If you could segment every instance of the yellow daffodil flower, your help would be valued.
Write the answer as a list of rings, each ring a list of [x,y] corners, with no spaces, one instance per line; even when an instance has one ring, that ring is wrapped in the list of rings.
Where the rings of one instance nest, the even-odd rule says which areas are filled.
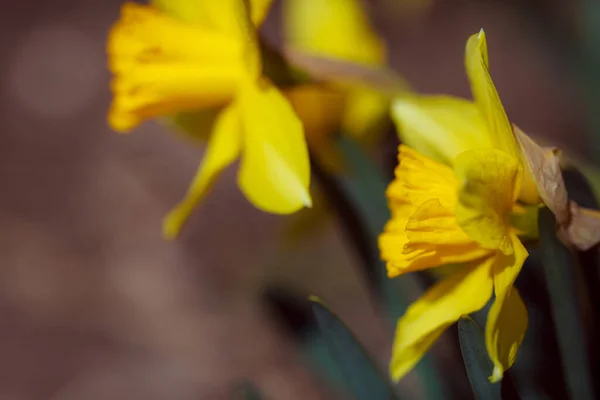
[[[380,249],[390,277],[413,271],[438,267],[448,264],[463,264],[461,268],[436,284],[410,306],[398,323],[390,368],[391,376],[398,381],[413,367],[442,332],[462,316],[480,310],[495,295],[485,326],[486,347],[494,366],[491,380],[497,382],[513,363],[527,327],[527,311],[519,294],[513,284],[528,254],[517,235],[521,232],[511,224],[511,218],[522,208],[516,201],[524,192],[524,171],[522,159],[509,122],[490,76],[485,35],[482,31],[468,39],[466,50],[466,64],[475,102],[445,97],[423,98],[414,97],[398,100],[392,108],[402,139],[412,147],[401,145],[399,155],[399,164],[387,192],[392,216],[380,238]]]
[[[511,125],[489,74],[487,46],[484,30],[468,41],[465,63],[470,82],[474,101],[448,96],[403,96],[393,101],[392,108],[392,117],[396,123],[401,141],[425,155],[435,160],[451,165],[457,155],[468,149],[483,147],[494,147],[512,155],[523,165],[523,159],[513,134]],[[528,204],[539,204],[541,200],[531,174],[523,174],[523,180],[518,199]]]
[[[384,44],[371,27],[360,0],[284,0],[284,28],[286,43],[290,48],[315,55],[367,66],[384,66],[386,62],[386,50]],[[364,139],[373,132],[389,111],[389,97],[377,90],[356,82],[336,82],[327,86],[319,85],[304,85],[288,90],[287,94],[301,118],[305,122],[309,144],[324,162],[330,162],[327,157],[335,157],[332,146],[326,142],[340,129],[358,139]],[[315,106],[315,104],[326,104],[326,109]]]
[[[120,20],[112,27],[108,41],[109,66],[114,76],[111,86],[114,97],[108,117],[110,125],[117,131],[127,132],[146,120],[201,109],[218,110],[206,152],[195,178],[185,198],[167,217],[164,224],[165,237],[174,237],[197,203],[206,195],[212,184],[224,168],[241,156],[238,184],[245,196],[258,208],[269,212],[287,214],[312,204],[309,193],[310,165],[302,124],[287,100],[262,74],[261,57],[255,28],[266,15],[271,0],[157,0],[150,6],[127,3],[122,7]]]

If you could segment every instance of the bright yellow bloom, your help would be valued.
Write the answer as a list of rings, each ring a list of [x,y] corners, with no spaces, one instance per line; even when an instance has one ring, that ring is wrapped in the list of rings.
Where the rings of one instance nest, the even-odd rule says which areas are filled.
[[[152,7],[128,3],[123,6],[120,19],[111,30],[108,42],[109,66],[114,75],[111,86],[114,96],[109,115],[109,123],[117,131],[126,132],[148,119],[207,108],[220,109],[214,122],[205,157],[185,198],[165,219],[164,230],[166,237],[174,237],[197,203],[206,195],[212,184],[223,169],[241,156],[238,184],[248,199],[258,208],[272,213],[291,213],[312,204],[308,189],[310,177],[309,159],[302,124],[286,99],[262,74],[261,56],[255,30],[268,10],[270,0],[159,0]]]
[[[467,44],[465,64],[470,83],[474,101],[448,96],[406,96],[396,99],[392,105],[392,117],[396,123],[401,141],[435,160],[451,165],[456,156],[465,150],[481,147],[494,147],[514,156],[523,164],[521,155],[513,134],[512,128],[489,73],[487,46],[483,29],[479,34],[471,37]],[[538,204],[540,200],[535,184],[530,174],[523,174],[523,180],[519,194],[519,200],[529,204]]]
[[[394,379],[399,380],[415,365],[440,334],[463,315],[479,310],[496,294],[488,315],[486,327],[486,346],[494,367],[491,381],[498,381],[513,363],[527,327],[527,310],[513,284],[528,254],[517,236],[519,231],[510,224],[512,216],[523,208],[516,203],[523,186],[523,163],[510,125],[489,74],[485,35],[482,31],[469,39],[466,51],[466,65],[475,99],[474,103],[448,97],[403,99],[394,104],[394,116],[403,140],[420,151],[401,145],[395,177],[387,191],[392,217],[380,238],[381,256],[387,263],[388,275],[392,277],[412,271],[438,267],[447,264],[464,264],[462,268],[432,287],[409,308],[398,324],[390,369]]]
[[[285,0],[284,5],[284,23],[286,43],[292,49],[315,55],[367,66],[384,66],[387,60],[385,45],[372,28],[360,0]],[[288,94],[297,111],[306,125],[308,142],[326,162],[332,148],[324,139],[329,138],[341,127],[343,131],[358,139],[365,139],[389,113],[389,98],[377,90],[356,82],[337,82],[327,87],[316,85],[298,87],[290,89]],[[327,104],[326,110],[315,107],[315,103]]]

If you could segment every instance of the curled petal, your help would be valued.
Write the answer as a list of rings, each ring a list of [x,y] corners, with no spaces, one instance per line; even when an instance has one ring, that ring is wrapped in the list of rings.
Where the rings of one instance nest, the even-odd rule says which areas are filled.
[[[486,326],[486,346],[491,359],[494,365],[493,373],[489,380],[496,382],[502,379],[504,371],[511,367],[515,361],[518,349],[524,337],[528,323],[528,313],[518,292],[513,286],[515,280],[520,271],[528,253],[519,240],[514,234],[511,238],[514,254],[506,256],[499,253],[493,266],[495,299],[489,311]]]
[[[446,328],[455,322],[463,315],[469,314],[482,308],[492,295],[493,281],[491,274],[491,268],[494,257],[488,257],[475,264],[467,265],[460,271],[443,280],[432,287],[419,299],[412,304],[398,322],[394,342],[390,371],[392,378],[396,381],[400,380],[422,357],[431,345],[443,332]]]
[[[166,217],[163,224],[163,235],[167,238],[172,239],[176,237],[196,205],[205,197],[212,185],[223,169],[233,162],[239,155],[241,147],[241,127],[239,111],[236,104],[232,104],[221,112],[216,121],[208,143],[207,150],[192,184],[185,197]]]
[[[292,213],[305,206],[311,206],[312,203],[308,188],[310,179],[310,166],[308,152],[302,124],[285,98],[277,89],[267,82],[246,82],[240,96],[244,134],[244,150],[238,177],[239,186],[249,200],[258,208],[272,213],[285,214]]]
[[[459,199],[456,209],[457,222],[466,233],[483,247],[489,249],[500,249],[503,253],[508,254],[512,253],[511,243],[509,238],[510,216],[511,210],[514,203],[514,196],[517,186],[517,179],[520,166],[516,159],[497,149],[475,149],[464,152],[455,158],[455,169],[457,176],[462,184],[459,191]]]

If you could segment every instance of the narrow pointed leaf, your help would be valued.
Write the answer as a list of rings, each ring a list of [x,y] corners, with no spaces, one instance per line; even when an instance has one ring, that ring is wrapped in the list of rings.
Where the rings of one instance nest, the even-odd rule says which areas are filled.
[[[470,317],[462,317],[458,323],[458,329],[460,346],[467,373],[476,400],[482,399],[488,400],[501,400],[501,387],[500,383],[491,383],[488,377],[492,375],[493,365],[486,350],[484,333],[480,326]]]
[[[326,307],[321,301],[311,300],[313,312],[322,335],[331,352],[332,356],[337,363],[345,379],[346,389],[357,400],[370,400],[375,399],[388,400],[399,399],[395,393],[393,387],[387,377],[377,367],[364,349],[343,322]]]

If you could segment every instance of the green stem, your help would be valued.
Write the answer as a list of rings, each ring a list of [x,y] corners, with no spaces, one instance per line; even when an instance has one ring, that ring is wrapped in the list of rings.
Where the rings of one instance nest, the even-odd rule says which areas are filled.
[[[556,236],[556,224],[554,216],[549,209],[545,208],[540,211],[540,235],[542,250],[542,263],[556,331],[558,339],[564,374],[567,382],[570,398],[578,400],[594,400],[594,394],[587,351],[586,340],[577,303],[578,298],[573,275],[573,269],[579,267],[571,253]]]

